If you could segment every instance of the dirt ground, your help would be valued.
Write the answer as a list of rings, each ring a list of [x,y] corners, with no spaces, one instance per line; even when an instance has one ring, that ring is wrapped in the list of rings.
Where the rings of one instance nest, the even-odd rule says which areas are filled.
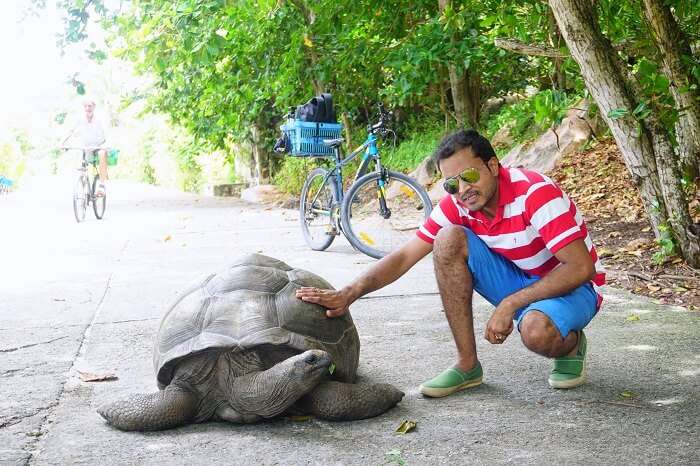
[[[690,268],[679,256],[663,256],[646,217],[643,205],[637,190],[632,183],[619,151],[613,140],[600,141],[589,150],[563,158],[550,175],[569,195],[575,202],[585,218],[595,245],[607,271],[607,281],[609,285],[627,289],[636,294],[647,296],[663,304],[681,305],[691,310],[700,311],[700,270]],[[696,224],[700,222],[700,188],[689,205]]]

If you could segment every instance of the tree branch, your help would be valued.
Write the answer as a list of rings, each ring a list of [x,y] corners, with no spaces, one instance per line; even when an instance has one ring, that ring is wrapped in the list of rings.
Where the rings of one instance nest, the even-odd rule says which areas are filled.
[[[494,45],[498,47],[514,53],[531,56],[540,56],[554,58],[568,58],[570,54],[561,52],[553,48],[544,46],[526,44],[513,39],[498,38],[494,40]]]

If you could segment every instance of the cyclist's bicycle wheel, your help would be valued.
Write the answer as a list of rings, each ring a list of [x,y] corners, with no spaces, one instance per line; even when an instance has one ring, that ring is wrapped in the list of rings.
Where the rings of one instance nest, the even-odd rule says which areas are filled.
[[[105,190],[103,196],[96,196],[97,189],[99,181],[97,176],[94,176],[92,184],[92,193],[93,197],[92,200],[93,210],[95,215],[98,220],[103,218],[106,206],[106,192]]]
[[[354,247],[360,251],[374,258],[380,258],[395,250],[415,235],[415,231],[422,225],[429,216],[432,209],[432,204],[425,189],[410,177],[397,172],[387,171],[382,175],[375,172],[362,177],[353,184],[344,199],[341,217],[343,232]]]
[[[336,226],[337,210],[335,199],[335,178],[328,176],[328,170],[321,168],[316,168],[310,172],[302,188],[300,203],[300,218],[303,235],[306,242],[312,249],[320,251],[328,248],[338,234]]]
[[[81,175],[75,182],[73,194],[73,208],[75,217],[77,222],[81,222],[85,219],[85,215],[88,202],[89,191],[88,180],[85,175]]]

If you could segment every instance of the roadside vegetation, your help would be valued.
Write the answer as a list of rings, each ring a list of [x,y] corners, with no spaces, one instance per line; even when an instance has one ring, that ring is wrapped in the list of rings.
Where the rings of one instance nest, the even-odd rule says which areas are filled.
[[[282,117],[290,108],[322,92],[331,92],[354,147],[364,137],[363,127],[372,120],[375,104],[381,101],[394,110],[397,147],[385,142],[386,163],[408,172],[428,154],[442,135],[458,127],[476,127],[491,137],[506,125],[513,145],[555,128],[568,110],[585,97],[618,146],[622,158],[639,193],[656,242],[668,252],[679,252],[693,267],[700,267],[700,234],[689,208],[700,164],[699,43],[700,3],[681,0],[635,0],[586,2],[563,0],[540,2],[482,0],[378,1],[354,2],[289,0],[285,1],[161,0],[128,3],[113,11],[106,0],[60,0],[66,11],[65,45],[75,42],[87,44],[84,25],[97,18],[108,33],[107,50],[87,49],[98,60],[110,55],[132,62],[137,70],[152,77],[152,86],[142,92],[148,111],[166,114],[175,128],[181,128],[193,142],[177,151],[177,165],[187,176],[186,189],[197,190],[201,153],[221,152],[229,165],[242,158],[256,181],[274,180],[284,191],[297,192],[304,173],[314,162],[275,157],[271,151]],[[505,104],[506,97],[515,95],[523,98]],[[488,107],[500,98],[503,105]],[[76,90],[86,87],[77,79]]]

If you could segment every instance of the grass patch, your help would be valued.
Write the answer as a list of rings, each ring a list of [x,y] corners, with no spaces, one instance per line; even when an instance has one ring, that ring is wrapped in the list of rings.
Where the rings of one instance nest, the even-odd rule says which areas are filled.
[[[393,170],[406,173],[413,170],[427,157],[432,155],[443,136],[443,129],[439,126],[416,131],[395,148],[391,144],[391,140],[386,140],[381,148],[382,164]]]

